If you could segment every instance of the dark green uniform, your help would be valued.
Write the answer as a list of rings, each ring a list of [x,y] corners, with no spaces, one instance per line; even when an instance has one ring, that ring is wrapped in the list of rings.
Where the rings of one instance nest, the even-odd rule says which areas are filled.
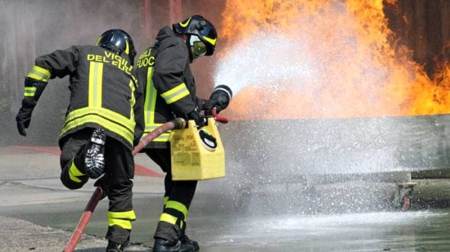
[[[62,151],[61,158],[61,179],[64,185],[73,190],[81,187],[87,182],[88,178],[83,169],[85,145],[89,142],[93,128],[103,128],[107,136],[105,147],[105,174],[103,180],[103,185],[110,200],[108,216],[109,226],[107,237],[110,240],[121,243],[128,239],[132,221],[136,218],[132,205],[132,179],[134,175],[134,164],[131,152],[133,145],[135,123],[134,108],[137,83],[132,73],[132,67],[127,59],[97,46],[74,46],[65,50],[58,50],[50,54],[38,57],[32,69],[27,75],[25,83],[25,93],[23,103],[36,103],[50,78],[70,76],[70,86],[71,96],[59,142]]]
[[[157,41],[153,47],[149,48],[140,56],[136,65],[136,76],[140,84],[142,96],[136,98],[140,111],[137,115],[139,121],[144,125],[140,130],[146,134],[160,125],[177,117],[188,118],[188,114],[198,107],[200,101],[196,96],[195,81],[190,69],[190,61],[188,48],[184,41],[175,35],[170,27],[163,27],[157,35]],[[164,211],[160,217],[160,221],[176,224],[182,229],[184,229],[189,207],[195,192],[197,181],[172,181],[169,136],[168,132],[151,142],[144,151],[153,160],[166,172],[165,183]]]

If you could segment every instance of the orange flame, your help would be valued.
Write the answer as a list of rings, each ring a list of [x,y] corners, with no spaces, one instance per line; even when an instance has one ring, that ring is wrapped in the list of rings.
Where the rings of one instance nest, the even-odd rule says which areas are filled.
[[[285,81],[274,90],[262,83],[249,81],[248,85],[236,94],[228,113],[234,118],[247,119],[282,119],[334,117],[397,116],[439,114],[450,112],[450,65],[447,61],[443,66],[441,72],[432,79],[427,76],[422,67],[411,59],[411,51],[404,47],[395,48],[388,42],[393,33],[388,27],[384,13],[382,0],[367,1],[353,0],[340,1],[336,0],[263,0],[253,1],[227,0],[221,30],[221,37],[225,39],[230,46],[225,50],[221,58],[226,58],[234,47],[260,34],[272,35],[281,34],[296,43],[303,44],[314,63],[311,67],[314,71],[314,76],[300,85],[294,79]],[[297,58],[293,52],[292,64],[302,64],[304,59]],[[263,64],[269,67],[275,67],[268,58]],[[388,4],[395,4],[397,0],[388,0]]]

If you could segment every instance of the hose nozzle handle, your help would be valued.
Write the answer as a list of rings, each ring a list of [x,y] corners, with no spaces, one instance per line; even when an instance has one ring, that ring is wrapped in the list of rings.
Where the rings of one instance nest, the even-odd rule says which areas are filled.
[[[221,123],[223,124],[227,124],[229,122],[228,118],[225,117],[221,115],[220,116],[218,112],[217,114],[217,108],[215,107],[213,107],[211,111],[211,112],[213,116],[216,121]]]

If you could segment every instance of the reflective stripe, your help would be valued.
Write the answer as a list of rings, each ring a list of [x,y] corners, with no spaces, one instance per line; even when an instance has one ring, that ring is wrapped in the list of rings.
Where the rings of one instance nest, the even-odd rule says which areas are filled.
[[[170,104],[175,102],[189,95],[190,94],[188,89],[185,83],[181,83],[175,87],[161,94],[161,97],[165,100],[167,104]]]
[[[46,69],[36,65],[34,65],[31,70],[27,75],[27,77],[28,77],[35,80],[44,82],[48,82],[49,78],[50,80],[51,75],[50,71]]]
[[[91,115],[86,115],[81,118],[79,118],[70,122],[66,124],[61,133],[61,135],[72,129],[80,126],[87,123],[96,123],[100,125],[106,129],[117,134],[122,137],[131,145],[133,144],[133,133],[129,131],[117,124],[95,114],[89,114]]]
[[[95,62],[90,62],[89,71],[89,101],[88,105],[89,107],[100,108],[102,105],[102,95],[103,73],[103,63]]]
[[[130,106],[130,119],[131,121],[135,121],[134,108],[135,102],[136,104],[135,94],[135,90],[136,88],[133,81],[131,80],[130,79],[129,86],[131,91]]]
[[[181,22],[179,23],[181,27],[186,28],[189,24],[191,20],[192,17],[190,17],[185,21],[187,22],[182,23],[184,22]]]
[[[160,221],[166,222],[171,224],[176,225],[177,219],[177,217],[171,215],[166,213],[162,213],[160,217]]]
[[[90,108],[84,107],[86,108],[77,109],[72,111],[67,115],[66,119],[66,123],[70,121],[74,120],[79,117],[81,117],[88,114],[96,114],[103,115],[103,117],[111,119],[111,121],[113,121],[121,124],[130,131],[132,132],[134,131],[135,123],[134,121],[126,117],[125,116],[113,111],[105,108]]]
[[[110,219],[108,222],[109,226],[113,226],[115,225],[120,227],[124,229],[130,230],[132,229],[132,225],[131,221],[127,220],[117,219]]]
[[[113,212],[109,211],[107,215],[108,219],[108,226],[112,226],[116,225],[122,228],[130,230],[132,229],[132,223],[130,223],[136,219],[136,217],[135,213],[132,209],[131,211],[121,212]]]
[[[149,133],[155,129],[162,124],[155,124],[155,112],[157,97],[157,91],[155,87],[152,80],[154,68],[150,66],[147,71],[147,77],[146,90],[144,108],[144,112],[145,128],[143,138]],[[162,133],[159,137],[155,138],[152,142],[168,142],[170,138],[170,132],[168,133]]]
[[[163,202],[164,208],[166,204],[169,199],[168,195],[167,197],[166,195],[163,199]]]
[[[209,43],[214,46],[216,45],[217,39],[213,39],[206,36],[201,37],[204,39]]]
[[[25,87],[24,90],[24,96],[31,97],[33,97],[34,96],[37,89],[36,87]]]
[[[80,183],[82,182],[78,177],[86,175],[80,171],[76,166],[74,163],[74,161],[72,161],[72,163],[70,167],[68,173],[69,171],[69,177],[73,182]]]
[[[128,40],[124,41],[126,42],[125,54],[129,55],[130,54],[129,51],[129,44]]]
[[[187,207],[183,204],[179,202],[170,200],[166,203],[165,208],[167,208],[174,209],[183,214],[184,218],[184,220],[186,220],[188,216],[188,211]]]
[[[61,135],[72,129],[87,123],[96,123],[100,125],[106,129],[117,134],[122,137],[131,144],[133,143],[135,122],[116,112],[103,108],[82,108],[70,112],[66,118],[64,127],[62,130]]]
[[[136,215],[134,210],[129,210],[131,211],[119,212],[114,212],[110,211],[107,213],[108,219],[121,219],[130,220],[134,220],[136,219]]]
[[[145,125],[152,125],[154,122],[154,113],[156,104],[157,92],[154,86],[152,78],[153,76],[153,67],[149,67],[147,71],[147,79],[146,88],[145,101],[144,108],[145,112],[144,116],[145,120]]]

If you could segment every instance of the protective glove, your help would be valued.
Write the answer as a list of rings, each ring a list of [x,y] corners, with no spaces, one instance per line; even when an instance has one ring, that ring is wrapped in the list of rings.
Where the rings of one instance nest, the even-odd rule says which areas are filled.
[[[18,112],[16,116],[17,128],[20,135],[25,136],[27,135],[25,130],[29,127],[31,121],[32,113],[35,104],[31,104],[33,103],[25,100],[22,100],[22,105]]]
[[[206,125],[207,123],[207,119],[205,115],[201,114],[200,113],[198,108],[195,108],[194,110],[187,114],[188,119],[190,120],[194,120],[198,128],[200,128]]]
[[[211,114],[212,108],[216,107],[218,113],[223,110],[227,108],[232,98],[232,91],[228,86],[224,85],[218,85],[220,86],[215,87],[213,91],[210,96],[209,100],[205,103],[204,108],[207,112],[207,113]]]

